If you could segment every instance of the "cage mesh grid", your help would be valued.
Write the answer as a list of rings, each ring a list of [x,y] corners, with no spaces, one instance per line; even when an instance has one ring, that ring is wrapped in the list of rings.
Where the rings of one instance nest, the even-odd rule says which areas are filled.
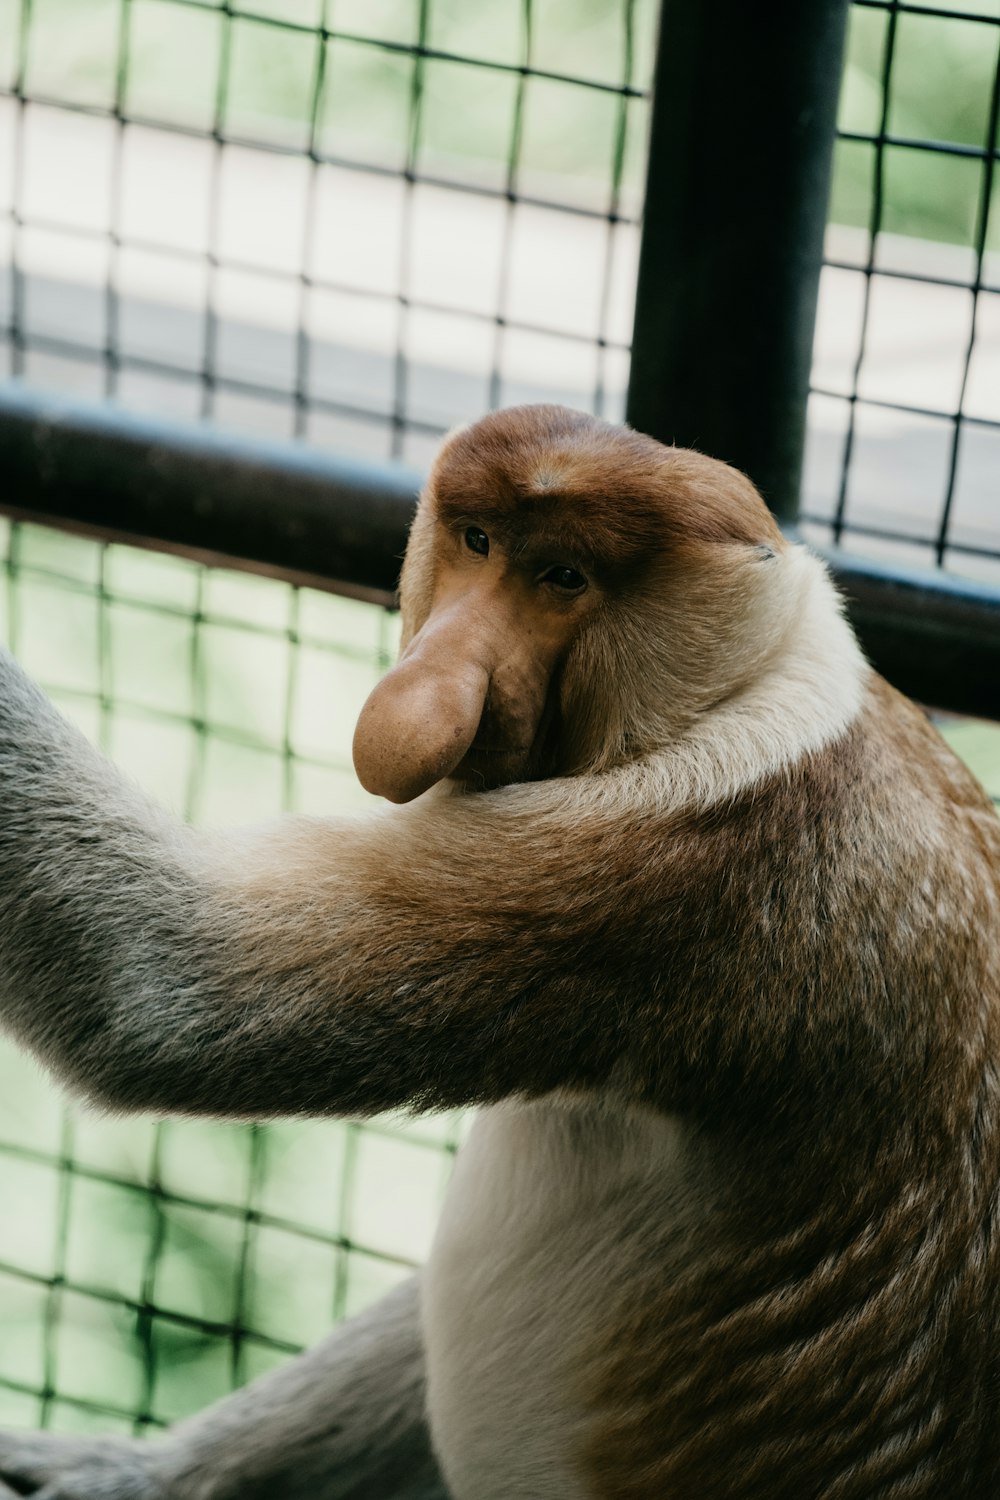
[[[0,0],[0,204],[8,203],[1,323],[10,371],[41,383],[420,463],[448,425],[501,401],[553,398],[619,416],[626,375],[654,6],[647,0],[510,0],[487,37],[469,28],[458,0],[302,0],[241,6],[198,0],[90,0],[81,31],[70,0]],[[285,1357],[418,1260],[458,1128],[456,1121],[225,1129],[173,1124],[116,1126],[64,1111],[56,1095],[8,1051],[0,1107],[0,1419],[131,1430],[167,1422]],[[862,107],[844,89],[834,209],[855,232],[831,231],[818,349],[806,494],[807,526],[862,549],[911,547],[950,566],[994,566],[999,527],[992,490],[983,511],[962,464],[969,432],[994,437],[1000,413],[985,406],[975,360],[997,348],[995,187],[998,6],[964,9],[856,0],[850,66],[875,83]],[[352,797],[342,733],[391,647],[392,620],[367,607],[16,525],[3,528],[0,622],[31,668],[95,738],[185,815],[237,819],[287,807],[326,811]],[[974,29],[985,103],[978,144],[893,118],[910,26]],[[879,295],[894,282],[910,292],[909,324],[940,288],[966,299],[957,382],[917,400],[869,385],[880,363]],[[916,516],[883,515],[871,484],[872,413],[943,426],[947,461]],[[897,152],[975,171],[974,216],[942,225],[955,250],[911,260],[926,204],[901,208],[893,175]],[[964,724],[948,732],[999,795],[995,732]],[[915,481],[895,435],[875,475],[898,465],[897,496]],[[301,719],[302,683],[339,710],[316,725]],[[863,289],[853,319],[840,317],[843,280]],[[570,121],[587,157],[560,152]],[[860,188],[850,152],[874,163]],[[277,68],[285,83],[255,88]]]
[[[254,5],[192,0],[0,0],[0,207],[6,207],[0,234],[0,340],[13,374],[150,408],[424,464],[441,432],[489,407],[524,399],[561,399],[615,418],[624,411],[656,0],[504,0],[485,8],[448,0],[260,0]],[[994,579],[1000,575],[1000,523],[993,479],[1000,451],[1000,225],[996,168],[1000,98],[1000,6],[994,1],[853,0],[816,352],[803,514],[809,537]]]
[[[873,555],[889,555],[997,580],[1000,576],[1000,517],[995,480],[1000,454],[1000,181],[995,169],[1000,145],[1000,6],[990,0],[971,6],[853,0],[835,160],[833,201],[816,352],[803,515],[807,535]]]

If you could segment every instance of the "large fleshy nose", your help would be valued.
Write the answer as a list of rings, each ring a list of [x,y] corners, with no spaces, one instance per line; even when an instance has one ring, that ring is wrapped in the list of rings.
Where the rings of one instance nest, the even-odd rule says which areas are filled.
[[[396,803],[408,802],[454,771],[468,751],[476,735],[504,641],[506,620],[496,610],[482,609],[473,597],[467,597],[434,612],[411,642],[397,666],[384,677],[369,696],[359,718],[353,741],[354,768],[366,790]]]

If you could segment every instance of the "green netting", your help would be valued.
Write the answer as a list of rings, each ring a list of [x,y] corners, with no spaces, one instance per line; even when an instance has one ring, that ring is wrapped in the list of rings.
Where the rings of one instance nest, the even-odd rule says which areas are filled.
[[[817,339],[815,344],[803,516],[807,536],[867,554],[1000,581],[1000,515],[995,481],[1000,454],[1000,91],[1000,4],[995,0],[853,0],[850,11]]]
[[[460,1122],[450,1118],[248,1128],[191,1123],[118,1122],[71,1109],[27,1057],[4,1043],[0,1058],[0,1421],[137,1429],[172,1420],[264,1370],[385,1290],[425,1254]],[[358,707],[395,649],[396,617],[373,606],[31,526],[0,523],[0,632],[67,713],[132,775],[180,814],[218,825],[258,819],[287,808],[327,813],[366,799],[349,768],[350,740]]]

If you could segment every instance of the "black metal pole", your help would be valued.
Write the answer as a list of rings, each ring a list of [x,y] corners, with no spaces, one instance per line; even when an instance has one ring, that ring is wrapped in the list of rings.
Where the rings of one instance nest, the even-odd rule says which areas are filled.
[[[664,0],[655,78],[647,188],[627,414],[630,424],[664,441],[696,447],[750,474],[781,521],[793,521],[797,510],[816,301],[828,197],[848,0]]]
[[[211,561],[220,561],[386,601],[393,597],[422,475],[401,465],[349,460],[290,442],[262,441],[204,426],[182,425],[131,414],[114,405],[90,405],[10,382],[0,384],[0,510]]]

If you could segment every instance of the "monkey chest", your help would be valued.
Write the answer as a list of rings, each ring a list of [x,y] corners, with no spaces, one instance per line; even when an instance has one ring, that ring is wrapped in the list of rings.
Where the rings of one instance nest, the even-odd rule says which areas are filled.
[[[636,1226],[667,1232],[676,1194],[672,1190],[673,1126],[663,1119],[633,1122],[613,1115],[542,1103],[525,1106],[504,1105],[482,1112],[458,1161],[423,1284],[429,1415],[435,1447],[454,1500],[578,1500],[589,1494],[583,1456],[588,1434],[585,1369],[589,1350],[614,1333],[612,1309],[634,1266]]]

